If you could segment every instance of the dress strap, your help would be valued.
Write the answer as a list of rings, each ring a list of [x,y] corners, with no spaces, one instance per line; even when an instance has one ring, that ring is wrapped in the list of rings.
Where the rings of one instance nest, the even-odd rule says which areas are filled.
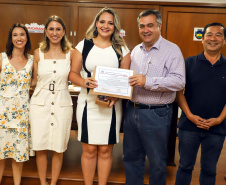
[[[33,65],[33,55],[29,54],[28,55],[28,63],[31,65]]]
[[[40,60],[44,60],[44,54],[39,47],[39,56]]]
[[[2,71],[4,67],[7,63],[9,63],[8,57],[6,53],[4,52],[2,52]]]
[[[5,52],[0,53],[2,54],[2,64],[0,74],[0,80],[3,79],[5,73],[4,72],[4,67],[5,63],[4,65],[5,59],[4,61],[5,56]],[[3,92],[1,90],[0,92],[0,96],[1,96]],[[3,85],[1,82],[0,84],[0,88],[2,84]]]
[[[70,60],[70,55],[71,51],[69,51],[66,55],[66,60]]]
[[[6,56],[6,53],[4,52],[0,53],[2,54],[2,58]]]

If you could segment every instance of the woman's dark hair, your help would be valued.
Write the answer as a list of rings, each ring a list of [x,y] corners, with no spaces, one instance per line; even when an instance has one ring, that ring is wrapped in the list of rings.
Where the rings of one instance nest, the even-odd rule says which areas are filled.
[[[16,24],[13,24],[9,31],[8,38],[6,45],[6,53],[9,58],[12,58],[12,53],[14,46],[12,42],[12,33],[15,27],[16,28],[20,28],[24,29],[24,30],[26,33],[27,38],[27,42],[25,46],[24,53],[24,55],[27,59],[28,57],[28,53],[31,49],[31,43],[29,33],[27,29],[24,24],[18,23],[14,23]]]

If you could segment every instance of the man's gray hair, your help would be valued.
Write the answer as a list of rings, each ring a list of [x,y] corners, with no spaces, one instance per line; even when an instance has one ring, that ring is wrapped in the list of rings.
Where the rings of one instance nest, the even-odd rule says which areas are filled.
[[[140,18],[145,17],[149,15],[155,15],[156,17],[156,22],[159,24],[157,25],[162,24],[162,17],[159,11],[157,10],[152,9],[148,9],[143,11],[139,14],[139,15],[137,19],[138,24],[139,24]]]

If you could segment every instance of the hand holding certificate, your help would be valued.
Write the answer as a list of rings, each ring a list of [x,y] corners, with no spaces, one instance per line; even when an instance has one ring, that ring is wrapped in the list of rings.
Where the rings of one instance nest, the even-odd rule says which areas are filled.
[[[113,68],[98,66],[96,66],[94,72],[93,77],[96,81],[97,79],[98,86],[90,91],[91,94],[103,95],[108,96],[122,98],[127,99],[131,99],[132,95],[133,87],[129,85],[129,77],[133,75],[134,75],[134,71],[125,69]]]

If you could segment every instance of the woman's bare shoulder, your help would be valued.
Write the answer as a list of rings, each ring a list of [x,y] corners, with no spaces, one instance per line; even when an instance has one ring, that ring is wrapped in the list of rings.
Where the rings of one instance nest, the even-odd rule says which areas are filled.
[[[38,48],[34,50],[34,55],[39,55],[39,48]]]

